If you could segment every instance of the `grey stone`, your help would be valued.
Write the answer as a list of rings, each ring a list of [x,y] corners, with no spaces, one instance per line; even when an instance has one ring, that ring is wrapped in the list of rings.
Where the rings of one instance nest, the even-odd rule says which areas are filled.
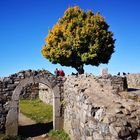
[[[93,139],[96,140],[104,140],[103,136],[97,132],[94,132],[93,135]]]
[[[86,140],[93,140],[91,135],[90,137],[86,137]]]
[[[122,138],[130,136],[131,132],[130,131],[127,127],[125,127],[121,129],[118,134],[120,138]]]
[[[118,133],[114,127],[112,123],[109,127],[109,130],[111,134],[112,135],[116,137],[118,137]]]
[[[59,129],[61,118],[64,118],[64,125],[63,129],[69,134],[72,140],[95,140],[99,139],[116,140],[120,137],[127,139],[127,140],[132,138],[132,133],[134,133],[137,128],[140,128],[140,105],[135,102],[129,100],[123,99],[117,95],[120,91],[124,91],[127,86],[125,82],[125,77],[108,75],[104,76],[96,77],[92,75],[87,75],[69,76],[63,79],[59,77],[58,79],[57,79],[48,73],[44,74],[44,71],[33,71],[31,70],[27,71],[23,71],[16,74],[10,76],[4,80],[0,80],[0,132],[2,127],[4,128],[6,119],[7,113],[12,106],[15,112],[17,108],[17,104],[13,104],[10,106],[6,103],[12,99],[17,102],[19,99],[19,91],[24,90],[21,94],[23,98],[32,98],[36,95],[32,92],[34,87],[34,86],[30,84],[27,85],[27,83],[37,83],[39,82],[43,84],[46,82],[47,88],[41,88],[39,92],[43,95],[43,100],[50,104],[54,104],[54,110],[53,115],[55,119],[54,129]],[[13,95],[14,86],[17,87]],[[65,109],[61,110],[63,104]],[[13,121],[11,124],[14,125]]]
[[[105,134],[109,133],[109,125],[106,123],[101,123],[99,124],[100,132]]]
[[[86,136],[92,136],[93,132],[93,129],[85,128],[85,130],[84,131]]]
[[[104,111],[103,113],[104,109],[102,108],[101,108],[97,110],[95,114],[95,117],[94,118],[99,121],[101,121],[103,117],[103,115]]]

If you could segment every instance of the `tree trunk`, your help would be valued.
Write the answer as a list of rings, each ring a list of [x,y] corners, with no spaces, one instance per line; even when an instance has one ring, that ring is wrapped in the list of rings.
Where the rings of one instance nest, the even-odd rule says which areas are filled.
[[[78,74],[84,74],[84,72],[83,65],[82,65],[79,67],[74,68],[78,71]]]

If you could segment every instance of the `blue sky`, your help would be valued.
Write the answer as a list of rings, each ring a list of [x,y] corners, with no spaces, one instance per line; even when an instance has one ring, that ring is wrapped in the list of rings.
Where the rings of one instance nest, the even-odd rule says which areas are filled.
[[[21,70],[34,69],[46,69],[53,73],[56,67],[64,69],[67,75],[72,73],[76,71],[70,67],[63,67],[60,65],[55,65],[50,63],[47,59],[43,58],[40,51],[45,42],[44,40],[48,33],[48,29],[55,25],[59,18],[63,16],[65,10],[70,6],[77,5],[84,10],[91,10],[96,13],[98,10],[105,18],[106,22],[110,25],[110,29],[114,34],[114,38],[116,39],[115,48],[115,52],[112,56],[110,60],[108,65],[100,65],[99,67],[91,66],[85,66],[85,73],[92,73],[96,75],[100,74],[101,68],[108,68],[109,73],[113,74],[117,74],[119,72],[125,72],[136,73],[140,72],[140,9],[139,11],[140,4],[140,0],[76,0],[78,1],[70,0],[0,0],[0,77],[9,75],[17,72]]]

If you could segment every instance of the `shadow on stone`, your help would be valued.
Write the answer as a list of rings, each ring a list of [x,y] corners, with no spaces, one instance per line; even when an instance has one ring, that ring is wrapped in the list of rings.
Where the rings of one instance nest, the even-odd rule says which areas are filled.
[[[53,129],[53,122],[49,122],[51,123],[39,123],[30,125],[20,126],[19,125],[18,131],[18,135],[19,135],[25,138],[38,136],[41,135],[48,133],[49,131]]]
[[[128,92],[140,90],[140,89],[134,88],[128,88]]]

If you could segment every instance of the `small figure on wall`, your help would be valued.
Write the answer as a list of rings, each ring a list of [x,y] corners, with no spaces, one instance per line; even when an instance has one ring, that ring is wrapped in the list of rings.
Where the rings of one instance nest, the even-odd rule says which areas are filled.
[[[59,75],[59,70],[56,68],[54,72],[55,76],[58,77]]]
[[[65,76],[65,74],[63,70],[61,68],[59,71],[59,76]]]
[[[56,71],[55,69],[54,73],[56,77],[61,76],[65,76],[65,74],[63,70],[62,69],[58,70],[56,67]]]

